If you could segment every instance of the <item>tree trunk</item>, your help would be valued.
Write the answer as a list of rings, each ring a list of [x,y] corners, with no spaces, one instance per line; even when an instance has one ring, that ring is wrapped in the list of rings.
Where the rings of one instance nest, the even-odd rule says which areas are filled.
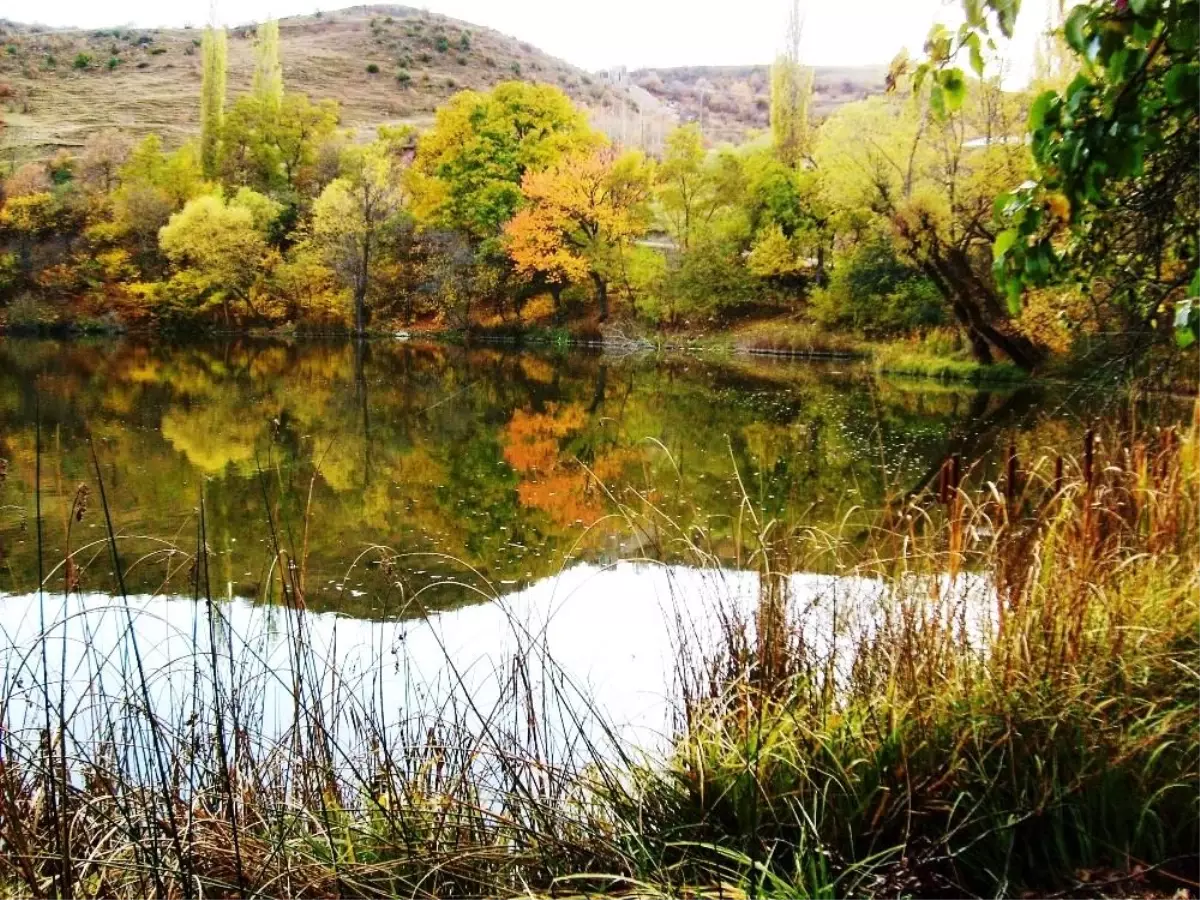
[[[994,362],[993,347],[1001,351],[1016,365],[1025,371],[1031,371],[1041,361],[1042,353],[1027,337],[1013,332],[990,318],[988,313],[995,314],[1000,308],[999,299],[993,290],[976,275],[964,259],[948,259],[935,252],[930,254],[923,267],[949,303],[958,321],[965,330],[977,363],[988,365]]]
[[[554,308],[555,320],[560,322],[562,315],[561,295],[564,286],[559,282],[550,282],[548,286],[553,300]]]
[[[600,275],[594,271],[590,273],[596,289],[597,300],[599,312],[599,321],[603,322],[607,321],[609,312],[608,303],[608,294],[607,281]]]

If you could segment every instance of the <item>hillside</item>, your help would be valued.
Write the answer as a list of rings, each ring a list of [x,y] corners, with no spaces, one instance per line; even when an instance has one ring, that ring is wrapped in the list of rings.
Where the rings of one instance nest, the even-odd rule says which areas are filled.
[[[629,73],[628,80],[676,110],[681,120],[702,122],[706,136],[715,141],[741,141],[749,131],[767,128],[769,123],[770,68],[767,64],[741,66],[698,66],[640,69]],[[872,66],[815,67],[812,110],[815,119],[824,118],[839,106],[883,91],[887,65]]]
[[[585,73],[514,38],[450,18],[403,6],[366,6],[280,20],[281,50],[286,86],[316,99],[331,97],[341,102],[344,124],[366,131],[384,122],[429,122],[435,108],[459,89],[487,87],[516,77],[559,85],[578,101],[593,105],[604,103],[606,89]],[[157,29],[119,28],[89,31],[48,29],[0,21],[0,102],[9,126],[4,139],[5,156],[43,155],[59,147],[78,147],[91,131],[114,125],[134,133],[159,132],[168,143],[177,143],[198,129],[201,28]],[[248,88],[253,67],[253,27],[230,29],[228,86],[230,97]]]
[[[279,20],[285,84],[316,99],[335,98],[342,104],[343,124],[366,134],[382,123],[428,123],[438,105],[463,88],[487,88],[505,80],[520,79],[556,84],[590,110],[595,125],[619,141],[657,151],[666,132],[679,121],[700,120],[712,142],[735,141],[768,124],[769,75],[767,66],[618,70],[591,75],[516,39],[493,30],[410,7],[376,4]],[[52,29],[0,20],[0,109],[8,126],[0,140],[0,158],[6,166],[62,148],[79,148],[90,133],[113,125],[136,135],[157,131],[172,146],[198,131],[201,29]],[[843,103],[882,89],[884,67],[817,69],[814,110],[821,116]],[[253,65],[254,27],[230,29],[228,91],[231,97],[248,88]]]

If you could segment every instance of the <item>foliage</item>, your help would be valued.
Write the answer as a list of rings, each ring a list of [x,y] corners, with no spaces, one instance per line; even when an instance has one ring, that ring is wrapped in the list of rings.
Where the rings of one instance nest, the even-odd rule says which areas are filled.
[[[208,178],[216,174],[220,149],[220,130],[223,124],[226,89],[227,50],[227,37],[224,28],[209,26],[204,31],[201,48],[202,63],[200,160],[203,172]]]
[[[1021,139],[1014,98],[1005,95],[993,81],[973,84],[953,111],[935,109],[931,92],[872,99],[840,109],[822,128],[814,152],[834,218],[852,229],[886,229],[894,235],[897,249],[934,283],[969,340],[977,362],[991,364],[997,351],[1028,371],[1042,359],[1042,350],[1016,329],[991,276],[992,211],[995,194],[1028,172],[1028,152]]]
[[[283,83],[279,44],[279,28],[278,21],[274,19],[267,19],[259,25],[255,50],[255,67],[252,79],[250,96],[262,106],[277,109],[283,100]]]
[[[187,203],[160,231],[158,244],[177,270],[171,284],[181,292],[196,296],[202,303],[219,302],[223,308],[226,326],[230,323],[230,300],[244,301],[253,309],[251,289],[262,273],[267,252],[266,234],[270,223],[278,212],[278,204],[243,187],[228,204],[218,195],[204,195]]]
[[[395,238],[405,197],[401,188],[399,167],[386,141],[381,140],[365,148],[348,154],[343,175],[331,182],[316,200],[313,207],[312,239],[325,255],[328,262],[350,288],[353,295],[355,330],[362,335],[368,324],[367,294],[372,279],[381,264],[387,241]]]
[[[788,21],[786,52],[777,57],[770,71],[770,121],[775,153],[780,161],[789,168],[796,169],[807,156],[810,148],[809,110],[813,89],[813,71],[800,63],[799,48],[803,23],[799,0],[793,0]]]
[[[1200,334],[1200,305],[1183,297],[1200,296],[1200,279],[1195,275],[1200,244],[1196,197],[1200,188],[1195,161],[1200,151],[1200,63],[1196,62],[1200,38],[1200,5],[1194,0],[1145,0],[1118,4],[1093,2],[1074,7],[1063,26],[1065,41],[1080,60],[1080,72],[1063,91],[1052,89],[1037,96],[1030,109],[1028,126],[1038,173],[1035,180],[997,198],[996,209],[1006,227],[995,238],[996,269],[1015,308],[1026,288],[1074,280],[1092,290],[1100,290],[1119,313],[1119,325],[1131,331],[1168,330],[1177,318],[1181,343],[1192,344]]]
[[[410,180],[416,216],[432,225],[459,229],[477,241],[494,241],[521,204],[521,182],[526,173],[546,168],[570,153],[598,147],[598,137],[589,130],[583,115],[560,90],[551,86],[506,81],[485,95],[471,90],[460,92],[438,110],[434,126],[420,137]]]
[[[876,335],[904,333],[920,328],[942,325],[945,321],[942,299],[933,283],[917,269],[898,258],[895,246],[888,234],[873,233],[835,258],[830,284],[814,293],[812,301],[814,319],[829,326],[844,326]]]
[[[560,286],[589,276],[595,284],[600,321],[605,321],[609,315],[607,284],[619,275],[624,253],[630,241],[644,233],[647,226],[652,169],[641,154],[629,152],[620,155],[607,149],[588,154],[576,153],[540,172],[527,172],[520,187],[526,204],[505,227],[508,250],[518,274],[543,277],[549,284]]]

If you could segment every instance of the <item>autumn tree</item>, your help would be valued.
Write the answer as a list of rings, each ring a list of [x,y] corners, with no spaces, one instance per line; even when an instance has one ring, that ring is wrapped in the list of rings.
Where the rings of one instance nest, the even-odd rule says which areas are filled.
[[[663,157],[656,171],[657,195],[659,204],[680,249],[687,252],[695,231],[710,221],[718,206],[719,198],[713,173],[706,163],[707,156],[699,126],[694,123],[677,128],[667,135]]]
[[[599,137],[588,128],[585,116],[560,89],[548,85],[506,81],[487,93],[463,90],[438,110],[433,127],[421,136],[409,180],[414,197],[414,211],[421,222],[434,227],[448,227],[465,232],[477,243],[494,241],[522,203],[522,180],[526,173],[544,169],[571,153],[598,146]]]
[[[220,134],[224,113],[226,85],[227,55],[227,37],[224,29],[211,25],[204,30],[201,47],[202,67],[201,96],[201,117],[200,158],[204,176],[211,177],[216,174],[218,161]]]
[[[313,205],[312,238],[330,264],[352,291],[355,333],[361,335],[365,333],[368,322],[367,297],[373,276],[382,262],[383,251],[391,234],[398,225],[405,198],[401,186],[401,166],[385,142],[377,141],[370,146],[347,151],[342,174],[324,189]]]
[[[827,196],[842,222],[869,211],[888,227],[899,251],[933,281],[968,340],[977,362],[992,363],[998,351],[1023,368],[1032,369],[1042,356],[1038,347],[1017,329],[990,273],[994,198],[1006,185],[1022,179],[1029,171],[1029,152],[1023,142],[1017,97],[1003,95],[995,84],[954,84],[949,88],[875,98],[842,107],[823,125],[814,152]]]
[[[813,83],[812,69],[801,65],[800,46],[803,28],[803,20],[799,0],[792,0],[786,32],[786,47],[771,66],[770,99],[770,123],[775,151],[781,162],[790,167],[797,167],[809,151],[809,112]]]
[[[255,53],[255,68],[252,78],[251,95],[258,103],[271,108],[278,108],[283,98],[283,80],[279,49],[279,29],[278,20],[268,19],[259,25]]]
[[[638,153],[620,154],[608,148],[597,151],[572,154],[544,171],[527,172],[521,184],[525,205],[505,227],[509,254],[518,272],[531,277],[540,275],[554,286],[589,277],[594,284],[600,322],[609,316],[609,283],[619,270],[622,254],[631,242],[646,231],[652,171],[644,157]]]
[[[250,290],[262,272],[268,251],[266,236],[271,220],[278,214],[279,204],[244,187],[228,203],[215,193],[193,199],[161,229],[159,236],[160,247],[177,270],[176,287],[200,297],[203,302],[220,302],[227,327],[231,323],[230,301],[243,301],[255,312]]]
[[[97,190],[107,194],[115,188],[120,170],[128,158],[132,149],[132,142],[127,135],[114,129],[105,129],[90,135],[84,144],[80,159],[80,169],[85,182]]]
[[[136,146],[119,172],[119,184],[113,195],[115,224],[121,232],[132,237],[144,255],[156,247],[159,229],[166,223],[172,213],[181,209],[187,201],[199,195],[205,187],[199,157],[194,144],[186,144],[171,153],[164,152],[159,136],[150,134]]]

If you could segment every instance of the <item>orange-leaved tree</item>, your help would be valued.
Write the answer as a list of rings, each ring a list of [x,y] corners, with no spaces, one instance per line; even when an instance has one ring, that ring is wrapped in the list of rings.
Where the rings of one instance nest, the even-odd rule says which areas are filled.
[[[546,280],[557,306],[563,286],[590,276],[595,288],[600,321],[605,321],[609,315],[608,285],[621,269],[622,257],[631,242],[645,233],[648,223],[652,178],[651,165],[640,152],[617,153],[612,147],[593,152],[572,154],[543,171],[526,173],[521,184],[525,206],[506,224],[507,248],[518,274]]]

